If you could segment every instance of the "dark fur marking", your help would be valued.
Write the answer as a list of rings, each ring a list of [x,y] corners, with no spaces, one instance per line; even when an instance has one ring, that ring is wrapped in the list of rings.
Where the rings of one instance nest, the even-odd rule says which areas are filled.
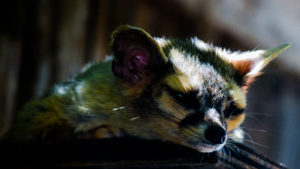
[[[229,105],[229,107],[228,105],[224,111],[224,114],[226,118],[229,118],[233,116],[239,115],[243,113],[245,109],[241,109],[237,108],[234,102],[231,102]]]
[[[201,106],[198,96],[197,97],[198,91],[190,91],[186,93],[181,93],[183,92],[176,91],[167,86],[168,87],[166,87],[169,94],[176,99],[177,102],[183,106],[189,109],[199,109]]]
[[[193,126],[198,125],[202,120],[203,122],[204,114],[203,112],[195,112],[197,113],[193,113],[187,116],[182,120],[180,121],[179,126],[181,128],[183,128],[189,126]]]
[[[238,72],[234,69],[233,65],[227,63],[216,54],[215,51],[211,50],[207,51],[203,51],[196,47],[190,40],[191,39],[172,39],[170,43],[165,47],[163,49],[165,55],[169,57],[170,51],[173,48],[177,49],[180,51],[191,54],[192,56],[196,56],[202,64],[203,63],[208,63],[213,66],[218,73],[222,75],[222,77],[229,81],[233,80],[235,82],[240,86],[244,85],[243,84],[243,76]]]

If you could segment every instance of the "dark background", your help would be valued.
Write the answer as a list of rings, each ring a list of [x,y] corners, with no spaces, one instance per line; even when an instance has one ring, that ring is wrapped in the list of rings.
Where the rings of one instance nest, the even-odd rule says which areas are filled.
[[[248,135],[245,142],[278,161],[286,163],[290,168],[295,168],[300,164],[297,160],[300,155],[299,131],[300,111],[300,59],[298,46],[300,37],[298,31],[300,14],[298,9],[299,3],[293,0],[284,1],[275,0],[271,2],[267,0],[257,1],[227,1],[167,0],[78,0],[33,0],[29,1],[15,0],[0,1],[0,77],[1,81],[0,92],[0,135],[7,131],[14,120],[15,115],[24,103],[43,94],[46,89],[56,83],[67,80],[77,74],[83,65],[91,61],[99,61],[106,55],[110,55],[109,42],[111,32],[120,25],[127,24],[141,27],[155,36],[191,37],[196,36],[205,41],[234,50],[249,50],[257,48],[268,48],[277,46],[286,42],[291,42],[293,46],[267,67],[263,76],[259,77],[249,91],[248,100],[247,119],[243,126]]]

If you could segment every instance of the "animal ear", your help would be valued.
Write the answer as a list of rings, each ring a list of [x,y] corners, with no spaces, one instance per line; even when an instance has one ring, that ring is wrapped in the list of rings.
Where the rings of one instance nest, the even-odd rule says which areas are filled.
[[[142,29],[126,25],[124,25],[116,29],[112,34],[112,38],[111,42],[112,50],[115,56],[112,65],[112,69],[115,75],[121,78],[130,84],[134,85],[142,83],[146,83],[156,78],[158,73],[164,68],[164,64],[166,64],[167,60],[162,50],[152,36],[143,30]]]
[[[250,83],[254,81],[255,77],[259,76],[262,72],[261,72],[264,67],[279,54],[285,50],[290,47],[290,44],[285,44],[275,48],[267,50],[259,50],[247,52],[243,52],[236,55],[236,53],[232,54],[236,56],[229,57],[231,58],[227,60],[233,65],[233,66],[236,71],[242,78],[242,87],[245,91],[246,90],[250,84]]]

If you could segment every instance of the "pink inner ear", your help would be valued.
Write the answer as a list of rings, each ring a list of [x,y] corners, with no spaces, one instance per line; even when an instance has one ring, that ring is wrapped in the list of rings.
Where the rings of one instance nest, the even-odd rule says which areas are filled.
[[[138,47],[134,47],[127,53],[125,57],[130,59],[129,64],[129,70],[133,71],[131,72],[134,73],[144,73],[145,71],[145,69],[149,62],[149,53],[143,48]]]
[[[129,82],[133,84],[136,84],[143,77],[149,63],[150,59],[150,55],[146,48],[143,48],[143,47],[139,45],[135,45],[127,43],[128,44],[120,46],[120,51],[122,51],[123,55],[121,58],[122,61],[114,65],[113,68],[114,72],[119,76],[123,78]]]

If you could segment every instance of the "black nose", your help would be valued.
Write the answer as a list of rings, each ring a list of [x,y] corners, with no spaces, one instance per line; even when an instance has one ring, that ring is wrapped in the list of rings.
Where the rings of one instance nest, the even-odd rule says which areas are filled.
[[[226,137],[226,131],[222,128],[218,126],[211,126],[207,128],[205,132],[205,138],[210,142],[213,144],[221,144],[225,141]]]

